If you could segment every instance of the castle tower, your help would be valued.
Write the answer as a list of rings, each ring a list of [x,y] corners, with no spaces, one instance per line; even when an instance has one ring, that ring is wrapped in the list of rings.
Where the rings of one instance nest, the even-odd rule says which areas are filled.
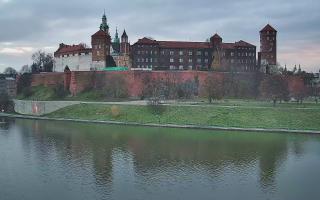
[[[130,44],[128,40],[128,37],[125,30],[124,31],[121,37],[121,41],[120,52],[123,54],[129,54],[130,50]]]
[[[105,13],[102,18],[102,23],[100,26],[100,30],[91,36],[92,54],[92,68],[96,70],[102,69],[106,67],[106,62],[107,60],[110,56],[111,38],[109,34],[109,28],[106,22],[106,18]]]
[[[277,32],[271,25],[267,24],[260,32],[260,59],[259,57],[260,62],[260,66],[273,66],[277,65]]]

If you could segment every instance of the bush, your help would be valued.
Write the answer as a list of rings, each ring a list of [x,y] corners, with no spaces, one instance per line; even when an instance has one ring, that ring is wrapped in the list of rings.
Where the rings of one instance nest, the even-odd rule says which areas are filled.
[[[9,96],[5,93],[6,94],[0,94],[0,112],[9,112],[13,111],[13,103]]]
[[[113,118],[118,118],[120,115],[120,111],[119,107],[114,105],[114,106],[111,107],[111,113]]]

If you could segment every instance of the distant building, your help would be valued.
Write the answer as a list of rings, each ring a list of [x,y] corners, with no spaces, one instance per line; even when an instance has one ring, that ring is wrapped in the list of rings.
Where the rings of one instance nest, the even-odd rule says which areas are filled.
[[[258,54],[258,64],[259,66],[264,72],[269,73],[271,68],[277,65],[277,30],[274,29],[271,25],[267,24],[260,32],[260,51]]]
[[[8,94],[7,95],[12,98],[17,96],[17,88],[16,79],[14,77],[10,77],[5,75],[0,74],[0,95]]]
[[[114,67],[119,66],[131,68],[129,53],[130,55],[130,45],[128,41],[128,37],[125,31],[124,32],[121,39],[121,43],[118,36],[118,32],[116,29],[116,34],[114,39],[112,43],[106,16],[105,13],[102,18],[102,22],[99,29],[96,33],[91,36],[91,44],[92,48],[87,47],[85,44],[72,45],[68,45],[61,43],[58,48],[54,55],[54,72],[62,72],[67,68],[73,71],[81,71],[102,70],[107,67]]]
[[[256,47],[253,45],[241,40],[234,43],[223,43],[221,38],[217,33],[210,38],[209,42],[193,42],[171,41],[159,41],[146,37],[138,40],[132,47],[132,69],[139,69],[143,70],[147,69],[158,70],[205,70],[228,71],[249,72],[258,71],[256,63]]]

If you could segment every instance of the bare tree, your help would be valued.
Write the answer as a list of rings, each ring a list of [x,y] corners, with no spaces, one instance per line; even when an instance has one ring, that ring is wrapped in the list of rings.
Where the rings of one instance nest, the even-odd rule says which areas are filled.
[[[9,75],[17,75],[18,74],[16,70],[15,69],[11,67],[7,67],[4,71],[3,73]]]
[[[32,73],[45,72],[52,72],[53,68],[54,59],[53,58],[52,54],[47,53],[41,50],[38,51],[32,54],[32,57],[33,63],[31,67],[32,69]]]
[[[288,99],[289,93],[288,88],[288,84],[284,76],[280,75],[271,75],[266,77],[265,77],[260,86],[260,92],[262,96],[263,97],[272,100],[275,107],[277,101],[286,100]]]
[[[224,96],[224,80],[222,76],[214,76],[213,74],[209,73],[207,79],[206,78],[204,89],[205,89],[205,93],[208,99],[209,103],[212,103],[213,100],[219,100],[223,98]]]

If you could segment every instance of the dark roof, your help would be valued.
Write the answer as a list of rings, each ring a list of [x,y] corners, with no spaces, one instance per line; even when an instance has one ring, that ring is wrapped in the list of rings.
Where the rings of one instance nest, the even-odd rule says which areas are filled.
[[[240,47],[254,47],[256,46],[249,43],[242,40],[241,40],[237,42],[235,42],[235,46]]]
[[[182,49],[186,48],[191,49],[199,49],[210,48],[210,43],[206,42],[194,42],[176,41],[159,41],[160,46],[164,48],[177,48]]]
[[[149,44],[152,45],[150,44],[154,45],[158,45],[159,43],[155,40],[145,37],[143,38],[138,40],[135,44]]]
[[[62,54],[81,53],[84,53],[89,52],[93,49],[87,47],[83,44],[73,45],[68,45],[61,43],[57,51],[55,53],[54,51],[54,56],[58,56]]]
[[[234,43],[222,43],[222,48],[225,49],[233,49],[237,47],[256,47],[256,46],[242,40],[239,41]]]
[[[153,39],[145,37],[144,38],[137,40],[139,41],[134,44],[156,45],[158,45],[163,48],[174,49],[202,49],[211,48],[211,44],[208,42],[198,42],[178,41],[157,41]],[[255,47],[255,46],[249,43],[242,40],[239,41],[234,43],[222,43],[222,48],[225,49],[233,49],[237,47]],[[217,34],[212,37],[219,38],[221,37]]]
[[[267,24],[260,32],[271,31],[273,31],[278,32],[269,24]]]
[[[216,32],[211,38],[215,38],[222,39]]]
[[[122,35],[122,38],[126,37],[127,38],[128,37],[125,30],[124,31]]]

